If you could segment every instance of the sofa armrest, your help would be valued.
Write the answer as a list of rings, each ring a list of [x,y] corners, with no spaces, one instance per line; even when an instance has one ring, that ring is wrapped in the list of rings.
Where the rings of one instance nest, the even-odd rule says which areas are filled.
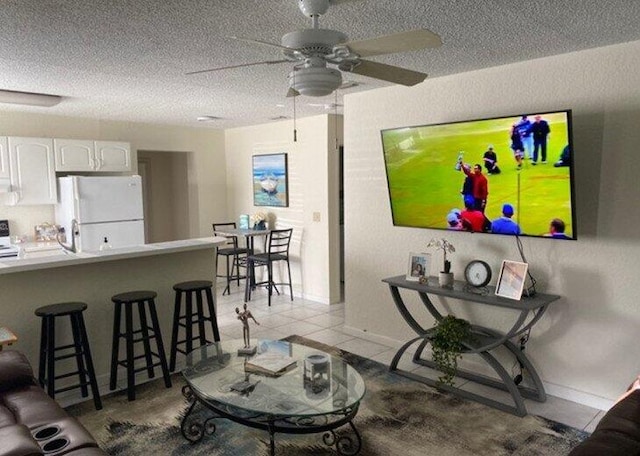
[[[571,452],[569,456],[621,456],[640,455],[640,390],[636,389],[619,401],[603,417],[590,437],[579,445]]]
[[[34,374],[30,364],[26,357],[20,352],[12,350],[4,350],[0,352],[0,392],[7,391],[22,386],[35,384]]]

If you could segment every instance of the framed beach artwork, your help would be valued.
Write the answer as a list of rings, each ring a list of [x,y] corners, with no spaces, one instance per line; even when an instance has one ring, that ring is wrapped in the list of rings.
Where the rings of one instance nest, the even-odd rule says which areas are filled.
[[[254,155],[252,158],[252,176],[253,186],[254,206],[264,206],[285,207],[289,207],[288,192],[288,174],[287,153],[274,154]]]

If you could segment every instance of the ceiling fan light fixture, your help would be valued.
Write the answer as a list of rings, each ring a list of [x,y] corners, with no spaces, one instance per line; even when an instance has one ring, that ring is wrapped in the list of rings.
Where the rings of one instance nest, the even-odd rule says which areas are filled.
[[[62,101],[62,97],[57,95],[44,94],[40,93],[26,92],[7,90],[0,89],[0,103],[18,104],[23,105],[46,107],[51,107],[57,105]]]
[[[291,88],[303,95],[319,97],[328,95],[341,86],[342,82],[342,76],[340,71],[331,68],[321,67],[311,67],[307,68],[301,68],[290,73],[288,78]]]

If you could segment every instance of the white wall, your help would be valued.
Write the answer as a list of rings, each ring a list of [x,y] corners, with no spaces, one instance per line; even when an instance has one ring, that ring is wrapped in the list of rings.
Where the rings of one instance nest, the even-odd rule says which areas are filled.
[[[226,189],[224,145],[224,131],[199,128],[189,128],[126,122],[119,122],[5,111],[0,111],[0,136],[20,136],[127,141],[131,143],[133,167],[137,166],[137,150],[157,150],[175,152],[193,152],[194,159],[190,160],[188,172],[189,176],[189,237],[211,236],[211,222],[222,217],[226,217]],[[34,224],[54,221],[54,213],[53,206],[36,206],[12,207],[0,205],[0,219],[9,218],[12,234],[32,234]]]
[[[237,221],[240,214],[252,214],[262,210],[274,215],[278,227],[294,227],[291,250],[294,293],[319,302],[328,303],[338,302],[340,298],[339,279],[336,274],[339,269],[339,250],[337,225],[338,211],[337,186],[338,180],[336,131],[340,132],[342,119],[324,115],[297,120],[297,142],[293,142],[293,125],[291,121],[279,122],[227,130],[225,146],[226,151],[229,221]],[[266,153],[288,153],[289,194],[289,208],[253,207],[252,180],[252,156]],[[319,221],[313,221],[314,212],[319,214]]]
[[[346,327],[373,339],[381,338],[397,343],[408,340],[411,332],[396,310],[382,278],[404,273],[409,251],[425,251],[428,239],[445,234],[441,231],[393,227],[389,205],[380,136],[380,129],[568,108],[573,110],[577,184],[578,242],[555,242],[545,239],[523,239],[524,249],[540,291],[562,295],[533,329],[527,351],[551,394],[605,409],[638,374],[640,316],[636,286],[640,249],[640,184],[640,162],[637,151],[640,140],[640,41],[429,80],[411,89],[398,86],[345,96]],[[480,257],[491,264],[495,274],[502,259],[519,259],[515,241],[498,236],[447,231],[446,236],[458,249],[452,256],[453,270],[460,279],[469,260]],[[449,302],[450,308],[461,315],[501,329],[511,322],[511,315],[477,305]],[[411,307],[419,311],[418,302],[411,300]]]

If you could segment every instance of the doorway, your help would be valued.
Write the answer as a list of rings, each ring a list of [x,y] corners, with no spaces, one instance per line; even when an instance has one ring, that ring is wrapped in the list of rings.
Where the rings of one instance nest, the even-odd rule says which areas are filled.
[[[138,171],[142,178],[145,224],[145,238],[147,243],[152,243],[188,239],[189,235],[188,173],[188,164],[191,154],[186,152],[144,151],[138,150]]]

